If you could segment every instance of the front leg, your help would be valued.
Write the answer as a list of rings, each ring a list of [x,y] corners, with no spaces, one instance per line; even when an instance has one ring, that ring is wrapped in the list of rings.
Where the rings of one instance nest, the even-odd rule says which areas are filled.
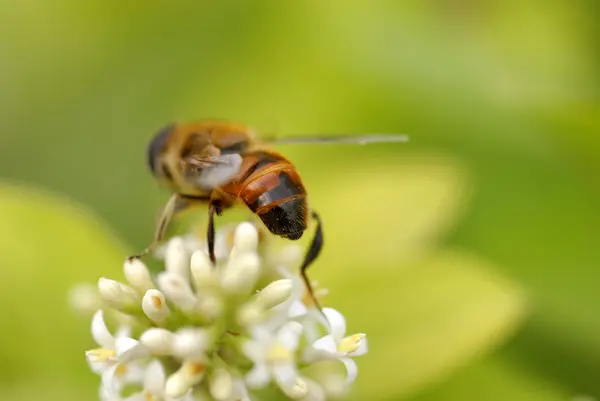
[[[154,234],[154,238],[151,244],[139,254],[128,257],[128,260],[140,259],[155,250],[156,248],[162,241],[169,225],[175,215],[182,211],[186,210],[191,205],[198,202],[206,202],[209,198],[193,198],[184,196],[177,193],[174,193],[169,199],[162,212]]]

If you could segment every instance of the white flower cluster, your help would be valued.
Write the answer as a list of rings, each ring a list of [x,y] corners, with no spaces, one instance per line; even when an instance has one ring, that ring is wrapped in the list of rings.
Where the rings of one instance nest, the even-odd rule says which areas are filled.
[[[153,278],[145,265],[137,260],[126,262],[124,268],[127,284],[105,278],[99,279],[98,288],[103,307],[94,314],[91,327],[92,334],[99,347],[85,352],[92,371],[101,375],[100,398],[104,400],[251,400],[275,390],[285,398],[299,400],[324,400],[343,396],[357,377],[357,367],[352,358],[368,352],[365,333],[346,336],[345,318],[335,309],[323,308],[322,313],[306,299],[302,279],[282,265],[282,258],[273,258],[258,252],[258,231],[252,223],[242,223],[234,228],[219,232],[217,236],[217,267],[211,264],[206,251],[206,244],[199,245],[179,236],[169,241],[163,251],[165,270]],[[113,335],[107,326],[109,314],[117,324]]]

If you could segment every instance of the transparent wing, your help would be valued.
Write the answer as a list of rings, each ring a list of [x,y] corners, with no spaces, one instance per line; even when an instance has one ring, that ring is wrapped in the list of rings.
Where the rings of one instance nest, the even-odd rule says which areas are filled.
[[[197,183],[201,189],[208,191],[228,183],[239,173],[242,162],[242,157],[238,154],[227,154],[208,158],[202,161],[202,167],[199,171],[197,177]]]
[[[377,143],[404,143],[409,141],[409,136],[404,134],[382,133],[375,133],[369,134],[355,136],[345,135],[329,135],[307,136],[298,135],[293,137],[271,138],[263,138],[262,140],[267,143],[277,145],[281,144],[284,145],[304,144],[309,145],[348,144],[354,144],[363,145]]]

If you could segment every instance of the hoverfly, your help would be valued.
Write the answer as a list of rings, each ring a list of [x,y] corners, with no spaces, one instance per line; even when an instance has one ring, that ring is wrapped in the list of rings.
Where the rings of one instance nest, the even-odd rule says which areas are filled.
[[[151,172],[157,180],[172,190],[172,195],[164,208],[156,229],[153,242],[139,254],[129,259],[140,258],[153,251],[163,238],[169,223],[176,213],[199,203],[208,205],[207,243],[210,260],[215,264],[216,260],[214,251],[215,235],[214,216],[222,214],[224,210],[240,203],[246,205],[252,213],[256,214],[272,234],[291,240],[299,240],[307,229],[311,219],[316,222],[316,231],[300,269],[303,280],[316,306],[320,308],[307,275],[307,269],[319,254],[323,246],[323,231],[320,215],[309,206],[306,189],[298,172],[291,161],[269,146],[275,144],[331,144],[350,143],[363,144],[379,142],[404,142],[408,138],[403,135],[381,134],[347,137],[332,136],[326,137],[300,137],[261,141],[250,127],[240,124],[215,120],[206,120],[195,122],[170,124],[163,128],[154,136],[147,149],[147,161]]]

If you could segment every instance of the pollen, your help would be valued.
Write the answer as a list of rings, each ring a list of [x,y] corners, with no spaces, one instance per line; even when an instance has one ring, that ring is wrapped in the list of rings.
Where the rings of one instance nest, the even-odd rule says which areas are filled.
[[[158,401],[159,399],[152,394],[147,391],[145,391],[144,394],[144,399],[147,401]]]
[[[188,373],[191,376],[197,376],[205,372],[206,368],[206,365],[198,363],[189,363],[187,367]]]
[[[266,359],[271,363],[283,362],[290,361],[293,357],[291,351],[280,344],[275,344],[271,346],[267,352]]]
[[[129,369],[128,368],[125,364],[118,364],[115,370],[115,375],[118,376],[122,377],[123,376],[127,373]]]
[[[236,231],[232,230],[226,234],[226,242],[228,249],[232,249],[234,245],[235,232]]]
[[[315,303],[315,298],[318,302],[328,293],[327,289],[322,289],[316,288],[318,284],[315,280],[311,284],[313,287],[313,293],[312,297],[308,290],[303,293],[302,301],[305,305],[309,307],[313,306],[317,306]]]
[[[346,354],[352,353],[359,349],[362,341],[366,336],[366,335],[362,333],[358,333],[347,337],[341,340],[338,346],[338,350]]]
[[[98,348],[86,351],[86,355],[90,361],[95,362],[99,362],[111,360],[116,357],[116,351],[113,349]]]
[[[151,298],[152,302],[156,309],[160,309],[164,306],[163,305],[161,298],[157,296],[152,296]]]

